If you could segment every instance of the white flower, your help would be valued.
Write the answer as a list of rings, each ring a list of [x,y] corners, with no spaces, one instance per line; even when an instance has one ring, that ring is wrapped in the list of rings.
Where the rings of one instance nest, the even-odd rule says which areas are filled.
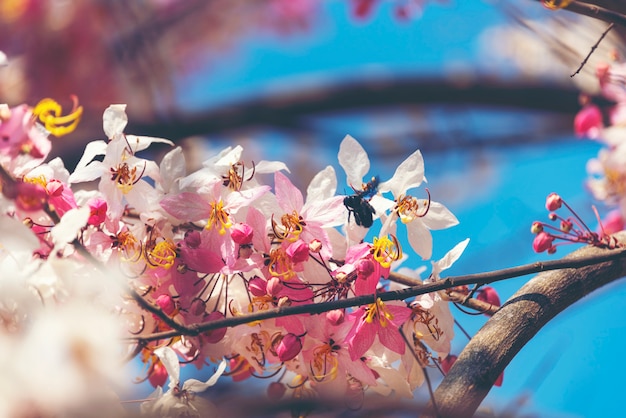
[[[188,379],[180,386],[180,366],[178,358],[173,348],[166,346],[158,348],[154,352],[159,358],[168,372],[170,381],[168,391],[163,394],[161,386],[151,395],[151,400],[142,404],[141,411],[144,415],[167,418],[190,417],[218,417],[219,413],[215,405],[207,399],[197,395],[202,393],[215,384],[224,371],[227,364],[225,360],[220,363],[214,375],[205,382],[194,379]]]
[[[408,190],[420,186],[422,182],[425,182],[423,157],[418,149],[399,165],[391,179],[380,184],[379,191],[383,193],[388,191],[392,193],[395,205],[389,217],[385,219],[380,235],[396,234],[396,222],[398,218],[407,228],[407,238],[414,251],[424,259],[429,259],[432,254],[432,237],[430,230],[446,229],[459,223],[457,219],[443,204],[428,199],[420,200],[407,194]]]

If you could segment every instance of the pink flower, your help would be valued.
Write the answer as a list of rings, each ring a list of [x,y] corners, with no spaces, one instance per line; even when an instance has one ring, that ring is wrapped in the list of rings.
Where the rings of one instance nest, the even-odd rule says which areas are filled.
[[[390,302],[386,304],[377,298],[376,302],[367,306],[362,306],[350,315],[355,322],[346,339],[348,341],[350,354],[353,361],[362,357],[365,353],[374,343],[377,335],[381,344],[396,353],[403,354],[405,350],[405,342],[399,332],[399,327],[410,318],[412,310],[402,303]]]
[[[574,128],[575,134],[579,137],[586,137],[594,139],[599,138],[603,125],[603,116],[598,106],[590,103],[584,106],[576,115],[574,121]]]
[[[88,220],[89,225],[97,226],[103,223],[106,219],[106,215],[108,206],[105,200],[101,198],[94,198],[87,203],[90,209],[90,216]]]

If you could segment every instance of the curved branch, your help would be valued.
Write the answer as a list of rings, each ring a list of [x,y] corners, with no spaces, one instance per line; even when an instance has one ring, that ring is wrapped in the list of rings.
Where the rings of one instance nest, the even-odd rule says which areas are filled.
[[[435,400],[441,417],[468,417],[472,416],[506,366],[529,340],[547,323],[559,313],[589,293],[626,275],[626,259],[620,258],[576,269],[567,269],[540,273],[531,280],[509,299],[491,318],[472,339],[461,353],[454,365],[435,392]],[[591,256],[605,254],[613,251],[591,247],[584,247],[567,256],[565,260],[577,260]],[[620,238],[624,239],[626,233],[621,233]]]

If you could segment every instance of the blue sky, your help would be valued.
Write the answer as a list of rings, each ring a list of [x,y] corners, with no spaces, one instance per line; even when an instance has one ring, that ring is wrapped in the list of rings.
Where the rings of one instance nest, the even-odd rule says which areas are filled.
[[[252,96],[266,94],[305,83],[322,83],[379,74],[449,74],[455,70],[498,74],[498,69],[482,61],[478,40],[485,27],[503,22],[502,15],[491,2],[471,1],[428,4],[421,20],[403,23],[395,21],[387,6],[382,6],[375,16],[365,22],[354,22],[344,1],[326,1],[324,5],[325,15],[319,17],[311,31],[285,39],[268,33],[246,37],[207,69],[181,80],[181,107],[197,110]],[[598,145],[566,135],[537,145],[456,150],[424,154],[430,190],[457,215],[461,223],[455,228],[435,233],[435,260],[467,236],[472,239],[466,253],[450,271],[452,275],[485,271],[554,258],[571,249],[560,249],[556,256],[532,253],[530,227],[533,220],[546,220],[544,197],[552,191],[558,192],[587,219],[593,220],[590,206],[593,202],[583,187],[586,161],[597,154]],[[621,410],[621,376],[626,368],[619,358],[626,334],[624,322],[626,287],[618,282],[584,299],[551,322],[520,353],[505,371],[504,387],[493,389],[486,404],[499,409],[528,392],[531,396],[524,411],[559,417],[594,417],[617,416]],[[265,149],[267,158],[285,158],[298,151],[297,143],[287,136],[269,132],[264,140],[271,144]],[[359,116],[344,115],[324,122],[354,135],[371,127]],[[482,114],[480,127],[485,133],[503,124],[509,126],[511,117],[494,112]],[[524,277],[497,284],[501,297],[505,300],[530,278]],[[336,158],[339,136],[334,143],[324,143],[319,158],[339,169]],[[483,324],[486,318],[464,316],[459,313],[459,320],[471,334]],[[391,173],[394,167],[371,154],[373,171]],[[453,347],[458,352],[466,342],[459,331]],[[527,1],[525,7],[539,7],[536,1]],[[509,70],[502,67],[500,76],[506,77]]]

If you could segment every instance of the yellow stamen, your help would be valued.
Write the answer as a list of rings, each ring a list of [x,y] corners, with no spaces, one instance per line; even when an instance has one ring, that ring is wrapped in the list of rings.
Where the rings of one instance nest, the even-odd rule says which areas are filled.
[[[389,321],[393,320],[394,316],[387,310],[385,305],[380,298],[377,298],[376,302],[370,305],[366,308],[367,312],[364,322],[371,323],[376,319],[377,319],[382,327],[386,327],[389,323]]]
[[[295,272],[293,270],[293,265],[290,259],[282,248],[276,248],[270,252],[269,271],[272,276],[279,277],[284,280],[288,280],[295,276]]]
[[[543,5],[547,8],[552,10],[556,10],[564,8],[568,6],[572,1],[573,0],[543,0]]]
[[[147,252],[146,257],[150,266],[154,268],[161,267],[167,269],[171,268],[174,264],[176,256],[176,247],[174,243],[168,240],[162,240],[156,244],[152,250]]]
[[[83,107],[78,105],[78,101],[76,96],[71,96],[73,103],[72,111],[68,115],[62,116],[62,107],[55,101],[49,98],[45,98],[38,103],[33,110],[33,115],[44,125],[45,129],[55,136],[60,137],[70,133],[74,131],[79,122],[83,112]]]
[[[389,268],[392,262],[398,260],[402,257],[402,253],[400,245],[395,236],[391,235],[391,240],[386,236],[379,239],[379,238],[374,237],[373,244],[371,251],[375,260],[384,268]]]
[[[228,212],[224,208],[224,204],[222,200],[211,203],[211,213],[208,220],[207,224],[205,228],[208,229],[219,226],[219,234],[223,236],[226,232],[226,229],[230,228],[232,225]]]
[[[24,177],[23,180],[24,183],[27,183],[39,185],[45,189],[47,185],[47,181],[45,177],[42,175],[35,177]]]

